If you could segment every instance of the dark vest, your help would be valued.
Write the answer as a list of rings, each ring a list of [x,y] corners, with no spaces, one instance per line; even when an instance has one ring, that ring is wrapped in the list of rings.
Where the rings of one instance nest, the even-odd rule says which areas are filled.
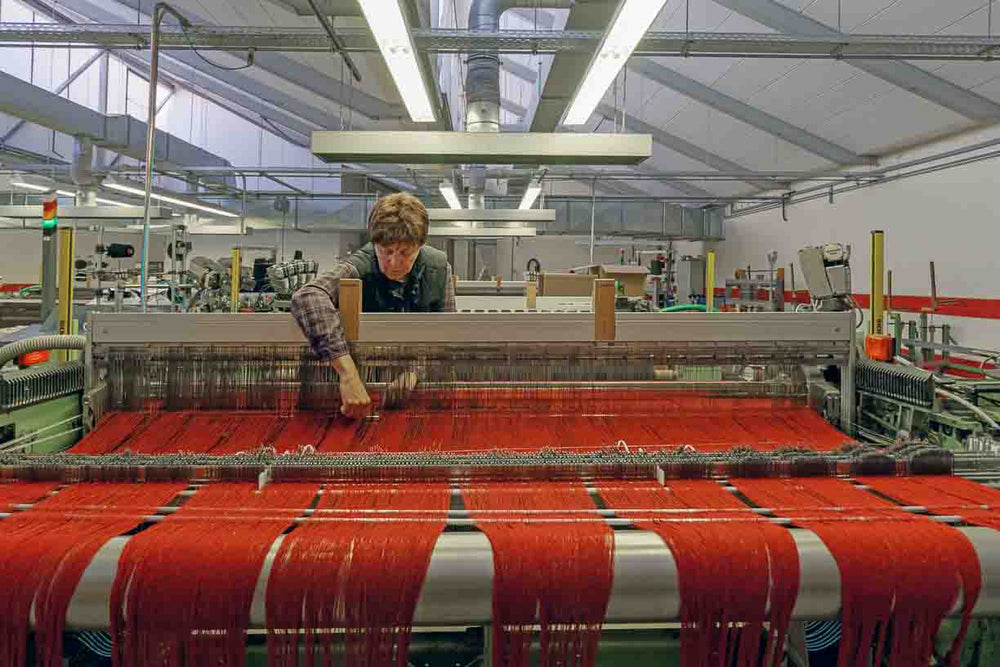
[[[415,262],[405,281],[401,283],[390,280],[380,271],[376,254],[373,246],[370,242],[343,260],[356,268],[362,281],[362,312],[443,312],[445,307],[445,295],[447,275],[447,254],[429,246],[422,246]]]

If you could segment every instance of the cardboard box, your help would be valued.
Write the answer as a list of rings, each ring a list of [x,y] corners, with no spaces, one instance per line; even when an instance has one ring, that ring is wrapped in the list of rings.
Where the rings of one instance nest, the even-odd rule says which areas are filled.
[[[630,265],[608,264],[588,266],[589,272],[597,278],[617,280],[624,289],[624,295],[631,297],[640,297],[644,295],[646,278],[649,272],[646,267]]]
[[[580,296],[591,297],[593,289],[593,284],[597,276],[585,273],[581,274],[541,273],[538,277],[538,296]]]

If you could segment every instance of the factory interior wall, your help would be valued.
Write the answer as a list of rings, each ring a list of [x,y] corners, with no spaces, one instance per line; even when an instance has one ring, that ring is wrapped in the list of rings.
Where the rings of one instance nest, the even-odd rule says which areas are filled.
[[[726,240],[717,244],[717,284],[741,267],[767,268],[766,253],[777,249],[779,267],[796,262],[796,288],[806,289],[796,260],[798,248],[833,242],[851,244],[853,292],[869,294],[869,239],[871,230],[885,230],[886,269],[893,272],[893,294],[930,297],[929,261],[935,261],[938,297],[1000,299],[1000,271],[996,262],[1000,241],[995,194],[1000,188],[1000,173],[996,159],[983,161],[904,179],[835,196],[832,206],[825,197],[788,207],[788,222],[783,221],[780,209],[728,220],[726,227]],[[934,316],[933,324],[953,324],[953,336],[961,345],[1000,349],[1000,319]],[[996,129],[975,132],[892,158],[906,160],[980,142],[1000,135]],[[903,320],[917,319],[916,313],[903,313]]]
[[[0,264],[0,282],[17,283],[36,283],[40,280],[42,234],[40,230],[0,229],[0,247],[3,253],[3,260]],[[89,259],[98,241],[98,233],[89,231],[78,231],[76,241],[76,258]],[[124,232],[105,232],[104,239],[105,244],[116,243],[125,243],[134,246],[138,257],[142,242],[141,234]],[[150,257],[152,261],[163,261],[166,256],[166,247],[169,237],[162,235],[153,235],[150,239]],[[108,259],[109,270],[127,270],[135,264],[134,259],[118,260]]]

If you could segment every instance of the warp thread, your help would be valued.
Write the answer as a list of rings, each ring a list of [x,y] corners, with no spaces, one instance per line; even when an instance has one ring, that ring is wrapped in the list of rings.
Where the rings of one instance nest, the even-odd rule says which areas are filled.
[[[5,579],[5,594],[0,605],[0,664],[16,667],[25,665],[30,610],[34,607],[37,655],[37,664],[43,667],[61,667],[63,634],[69,602],[84,571],[100,548],[110,539],[137,526],[145,515],[171,500],[184,487],[176,484],[75,484],[62,489],[25,512],[3,519],[0,533],[0,567]],[[39,489],[35,486],[29,493],[35,494]]]
[[[951,475],[900,477],[862,477],[857,479],[878,492],[910,505],[923,505],[931,514],[957,514],[967,523],[1000,530],[1000,520],[993,509],[1000,501],[1000,492],[975,482]],[[947,656],[947,664],[951,667],[958,665],[962,647],[970,626],[971,614],[980,593],[981,579],[978,559],[968,559],[962,572],[964,593],[962,615],[958,631]]]
[[[326,485],[314,513],[323,521],[305,521],[283,539],[268,577],[267,611],[268,649],[271,667],[297,667],[300,663],[300,648],[304,640],[305,665],[332,664],[333,656],[343,654],[345,664],[366,667],[406,667],[415,609],[434,547],[447,522],[450,493],[448,485],[415,483],[402,485],[352,483]],[[369,521],[357,521],[358,516],[342,510],[395,510],[391,523],[368,515]]]
[[[114,666],[121,667],[203,665],[244,665],[246,653],[246,638],[254,592],[266,555],[277,537],[314,501],[319,487],[314,484],[292,484],[270,485],[260,492],[251,484],[219,483],[201,487],[173,515],[130,538],[122,553],[111,592],[111,626]]]
[[[668,488],[648,482],[601,483],[598,487],[599,493],[611,509],[699,509],[667,520],[663,514],[630,513],[626,516],[638,528],[655,532],[669,548],[677,565],[681,603],[681,663],[688,667],[723,665],[730,667],[754,667],[768,663],[776,667],[782,660],[784,642],[799,587],[799,564],[797,548],[790,532],[750,512],[748,507],[713,481],[678,481],[670,483]],[[765,621],[769,625],[763,643]]]
[[[309,444],[321,452],[417,452],[538,451],[544,449],[568,451],[594,451],[624,439],[630,446],[655,451],[690,445],[702,452],[725,451],[737,445],[768,451],[790,446],[830,452],[843,446],[846,438],[806,406],[755,399],[719,399],[671,393],[659,398],[651,392],[635,392],[617,397],[594,391],[595,402],[584,411],[565,406],[555,390],[550,399],[531,402],[531,409],[507,404],[491,410],[473,403],[448,403],[449,410],[430,410],[425,396],[399,410],[382,410],[379,419],[355,422],[327,414],[305,411],[292,413],[215,411],[175,412],[120,412],[109,415],[71,451],[82,454],[104,454],[128,450],[139,453],[189,452],[227,454],[273,445],[279,451],[294,451]],[[638,393],[643,397],[643,419],[622,419],[613,415],[629,414]]]
[[[735,480],[735,486],[753,502],[792,518],[795,524],[815,532],[831,552],[840,570],[843,632],[838,658],[838,667],[857,667],[885,660],[889,667],[907,667],[930,662],[935,634],[964,590],[963,624],[974,606],[980,579],[978,558],[969,540],[958,531],[923,517],[903,513],[898,507],[843,480],[831,478],[759,479]]]
[[[539,627],[540,667],[593,667],[597,654],[597,648],[610,594],[614,571],[614,534],[605,521],[591,518],[579,522],[580,514],[546,514],[546,520],[567,519],[564,523],[531,523],[531,510],[586,510],[597,508],[585,487],[578,482],[537,482],[539,483],[471,484],[462,489],[462,498],[472,517],[477,520],[490,519],[477,524],[492,545],[494,568],[493,605],[493,664],[503,667],[528,667],[536,623]]]

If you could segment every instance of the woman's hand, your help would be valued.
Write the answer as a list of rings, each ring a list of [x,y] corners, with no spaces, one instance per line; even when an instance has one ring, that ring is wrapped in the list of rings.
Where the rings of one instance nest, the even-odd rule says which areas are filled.
[[[358,419],[366,416],[370,409],[371,399],[352,359],[348,354],[334,360],[334,367],[338,374],[341,399],[342,403],[341,408],[342,414],[352,419]]]

